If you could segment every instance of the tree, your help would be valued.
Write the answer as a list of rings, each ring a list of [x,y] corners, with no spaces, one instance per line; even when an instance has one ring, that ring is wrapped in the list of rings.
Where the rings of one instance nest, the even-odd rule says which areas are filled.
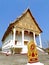
[[[49,55],[49,40],[47,43],[48,47],[47,46],[46,51]]]
[[[47,43],[48,45],[48,49],[49,47],[49,41]]]
[[[2,51],[2,48],[0,48],[0,51]]]

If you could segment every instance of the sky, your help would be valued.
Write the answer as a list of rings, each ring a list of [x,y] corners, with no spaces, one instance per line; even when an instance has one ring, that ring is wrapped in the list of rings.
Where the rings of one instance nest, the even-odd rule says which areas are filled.
[[[49,0],[0,0],[0,46],[1,48],[2,44],[1,40],[9,24],[12,22],[18,17],[28,8],[29,8],[32,14],[39,25],[43,32],[41,35],[42,43],[44,48],[47,48],[48,47],[49,37]]]

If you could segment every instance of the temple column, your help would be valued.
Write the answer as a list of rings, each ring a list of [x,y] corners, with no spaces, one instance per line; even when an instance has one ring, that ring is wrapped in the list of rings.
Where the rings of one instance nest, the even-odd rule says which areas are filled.
[[[16,33],[16,29],[14,27],[13,32],[13,39],[15,45],[15,39]]]
[[[13,32],[13,46],[16,46],[15,45],[15,39],[16,33],[16,29],[14,27]],[[15,52],[14,47],[13,48],[13,55]]]
[[[35,32],[33,32],[34,43],[37,45],[35,36]]]
[[[24,30],[22,30],[22,45],[24,45]]]
[[[40,47],[42,48],[41,36],[40,33],[39,35]]]
[[[25,49],[24,46],[24,30],[22,30],[22,45],[21,43],[22,48],[22,52],[20,53],[24,54],[25,51],[23,50]]]

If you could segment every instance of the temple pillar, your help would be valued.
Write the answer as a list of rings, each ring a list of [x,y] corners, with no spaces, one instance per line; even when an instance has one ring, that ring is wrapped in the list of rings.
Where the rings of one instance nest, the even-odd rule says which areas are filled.
[[[14,27],[13,32],[13,39],[15,45],[15,39],[16,33],[16,29]]]
[[[40,33],[39,35],[40,47],[42,48],[41,36]]]
[[[22,45],[21,43],[22,48],[22,52],[20,53],[24,54],[25,52],[24,41],[24,30],[22,30]]]
[[[16,29],[14,27],[13,32],[13,55],[15,53],[14,49],[15,41],[16,33]]]
[[[33,32],[34,43],[37,45],[35,36],[35,32]]]
[[[24,45],[24,30],[22,30],[22,45]]]

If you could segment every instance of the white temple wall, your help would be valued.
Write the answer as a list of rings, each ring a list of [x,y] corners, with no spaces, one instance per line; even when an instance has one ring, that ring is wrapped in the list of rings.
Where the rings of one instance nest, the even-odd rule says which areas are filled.
[[[12,40],[12,32],[10,32],[8,36],[7,36],[3,42],[4,43],[8,41],[8,40]]]

